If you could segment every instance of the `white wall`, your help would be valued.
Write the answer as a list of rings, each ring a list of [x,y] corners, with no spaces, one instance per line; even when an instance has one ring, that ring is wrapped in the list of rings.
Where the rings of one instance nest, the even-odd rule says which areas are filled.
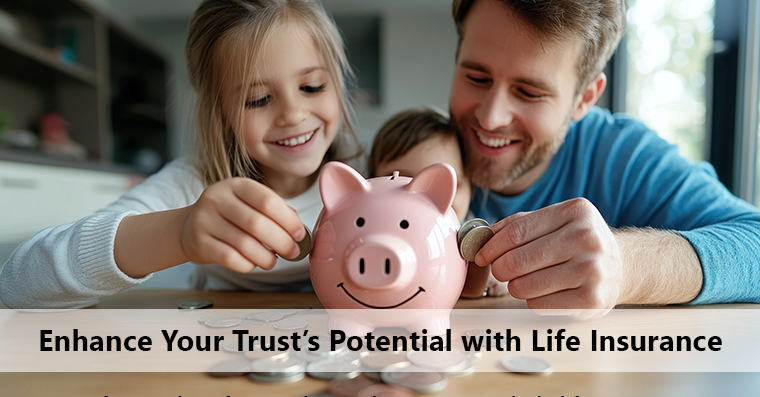
[[[450,14],[439,9],[432,12],[421,10],[406,11],[390,10],[382,14],[381,31],[381,75],[382,105],[372,108],[356,109],[360,139],[368,147],[375,133],[384,120],[396,112],[409,107],[424,105],[435,105],[447,111],[449,93],[454,66],[454,57],[456,46],[456,32]],[[180,145],[185,141],[192,124],[191,89],[188,82],[184,56],[184,45],[188,20],[184,18],[137,20],[134,25],[144,37],[165,53],[170,63],[170,85],[171,95],[170,108],[173,134],[172,143],[172,154],[181,154]]]

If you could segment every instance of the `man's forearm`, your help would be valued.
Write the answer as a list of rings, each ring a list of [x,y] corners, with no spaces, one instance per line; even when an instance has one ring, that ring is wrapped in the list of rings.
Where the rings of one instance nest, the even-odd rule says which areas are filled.
[[[612,230],[621,249],[625,268],[625,281],[622,287],[620,304],[673,304],[689,302],[695,298],[701,291],[703,280],[702,268],[697,254],[689,242],[679,234],[671,231],[657,230],[649,228],[627,228]]]

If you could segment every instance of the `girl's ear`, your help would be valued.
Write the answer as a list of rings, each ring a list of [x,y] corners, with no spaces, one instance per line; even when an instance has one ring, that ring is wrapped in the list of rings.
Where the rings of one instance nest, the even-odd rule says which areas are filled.
[[[349,166],[341,162],[334,161],[326,163],[321,169],[319,177],[319,183],[320,193],[324,206],[327,211],[331,211],[335,209],[342,200],[351,193],[360,192],[368,192],[369,186],[363,176]]]
[[[445,214],[452,205],[457,189],[457,184],[456,173],[451,165],[444,163],[437,163],[427,167],[418,173],[406,187],[406,189],[412,192],[418,192],[426,195],[430,198],[441,213]]]

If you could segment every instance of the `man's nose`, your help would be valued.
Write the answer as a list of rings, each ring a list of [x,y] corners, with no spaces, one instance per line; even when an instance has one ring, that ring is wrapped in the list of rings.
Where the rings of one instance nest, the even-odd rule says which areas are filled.
[[[485,130],[492,131],[509,126],[513,120],[513,105],[509,93],[507,89],[494,86],[489,90],[476,110],[475,115],[480,126]]]
[[[280,109],[276,119],[276,123],[280,127],[294,126],[298,125],[308,117],[308,109],[302,98],[294,97],[287,97],[282,99]]]

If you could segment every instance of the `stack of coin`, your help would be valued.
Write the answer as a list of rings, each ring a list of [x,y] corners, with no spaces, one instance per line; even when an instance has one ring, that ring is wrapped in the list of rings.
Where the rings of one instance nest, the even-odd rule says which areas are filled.
[[[461,226],[457,234],[457,237],[460,253],[465,260],[469,261],[474,261],[475,256],[480,249],[492,238],[494,234],[487,221],[478,218],[474,218],[467,221]]]

